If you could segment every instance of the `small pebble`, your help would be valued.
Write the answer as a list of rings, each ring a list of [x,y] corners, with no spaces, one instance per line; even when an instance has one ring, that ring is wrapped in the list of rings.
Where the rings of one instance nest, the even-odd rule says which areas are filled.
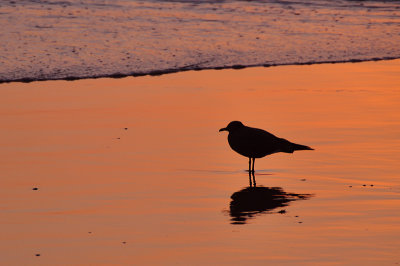
[[[299,217],[297,214],[295,217]]]
[[[286,213],[286,210],[282,210],[278,211],[278,213],[282,214]]]
[[[126,244],[126,241],[123,241],[122,244]]]
[[[39,188],[36,187],[32,188],[32,190],[39,190],[37,189]]]
[[[119,137],[115,139],[120,139],[120,137]]]
[[[375,185],[372,184],[369,186],[373,187]]]
[[[93,232],[90,231],[87,233],[91,234]]]
[[[304,222],[300,221],[297,223],[301,223],[300,224]]]
[[[352,186],[353,185],[348,186],[351,188]]]
[[[35,256],[40,256],[42,254],[35,254]]]
[[[128,130],[128,128],[124,128],[124,130]]]
[[[367,185],[363,184],[364,187]]]
[[[302,179],[299,181],[306,181],[306,179]]]

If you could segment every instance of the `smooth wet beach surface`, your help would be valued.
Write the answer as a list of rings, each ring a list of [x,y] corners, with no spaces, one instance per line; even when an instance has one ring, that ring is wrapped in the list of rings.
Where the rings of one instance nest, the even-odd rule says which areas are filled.
[[[0,84],[0,176],[0,257],[2,265],[277,265],[393,265],[400,262],[400,164],[400,60],[368,63],[260,68],[233,70],[190,72],[153,77],[22,83]],[[247,159],[229,149],[225,133],[217,131],[231,120],[239,120],[250,126],[262,128],[280,137],[313,147],[315,151],[299,151],[292,154],[276,154],[256,161],[257,199],[263,198],[266,203],[258,208],[243,204],[254,198],[245,195],[249,181]],[[242,201],[240,217],[232,209],[232,200]],[[283,200],[274,205],[267,204],[277,197]]]

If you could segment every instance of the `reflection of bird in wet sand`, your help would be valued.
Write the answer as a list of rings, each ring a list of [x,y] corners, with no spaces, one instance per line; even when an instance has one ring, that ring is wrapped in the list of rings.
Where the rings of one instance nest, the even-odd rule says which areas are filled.
[[[281,187],[264,187],[248,187],[232,194],[229,213],[231,217],[231,224],[245,224],[247,219],[263,213],[285,213],[285,210],[281,210],[277,212],[273,212],[274,209],[280,208],[288,206],[291,201],[302,200],[308,199],[313,196],[309,194],[286,193]]]
[[[255,158],[261,158],[267,155],[279,152],[292,153],[297,150],[314,150],[307,146],[293,143],[285,139],[279,138],[268,132],[261,129],[248,127],[244,125],[239,121],[231,121],[226,128],[222,128],[218,131],[228,131],[228,141],[231,148],[238,153],[249,158],[249,171],[254,172],[254,164]],[[252,166],[251,165],[251,160],[253,161]]]

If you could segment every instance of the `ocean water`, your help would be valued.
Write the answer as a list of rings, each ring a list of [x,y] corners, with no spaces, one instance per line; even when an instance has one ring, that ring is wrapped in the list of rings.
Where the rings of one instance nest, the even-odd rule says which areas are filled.
[[[112,1],[100,0],[76,0],[62,1],[22,0],[22,1],[0,1],[0,81],[66,79],[96,77],[156,74],[196,69],[229,68],[240,68],[246,66],[261,66],[373,60],[396,58],[400,56],[400,1],[331,1],[289,0],[235,1],[207,0],[153,1],[121,0]]]

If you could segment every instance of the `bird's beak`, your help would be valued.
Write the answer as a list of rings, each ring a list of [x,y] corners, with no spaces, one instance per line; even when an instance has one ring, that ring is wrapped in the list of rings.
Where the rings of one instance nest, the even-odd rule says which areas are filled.
[[[219,131],[219,132],[224,131],[228,131],[227,128],[221,128]]]

